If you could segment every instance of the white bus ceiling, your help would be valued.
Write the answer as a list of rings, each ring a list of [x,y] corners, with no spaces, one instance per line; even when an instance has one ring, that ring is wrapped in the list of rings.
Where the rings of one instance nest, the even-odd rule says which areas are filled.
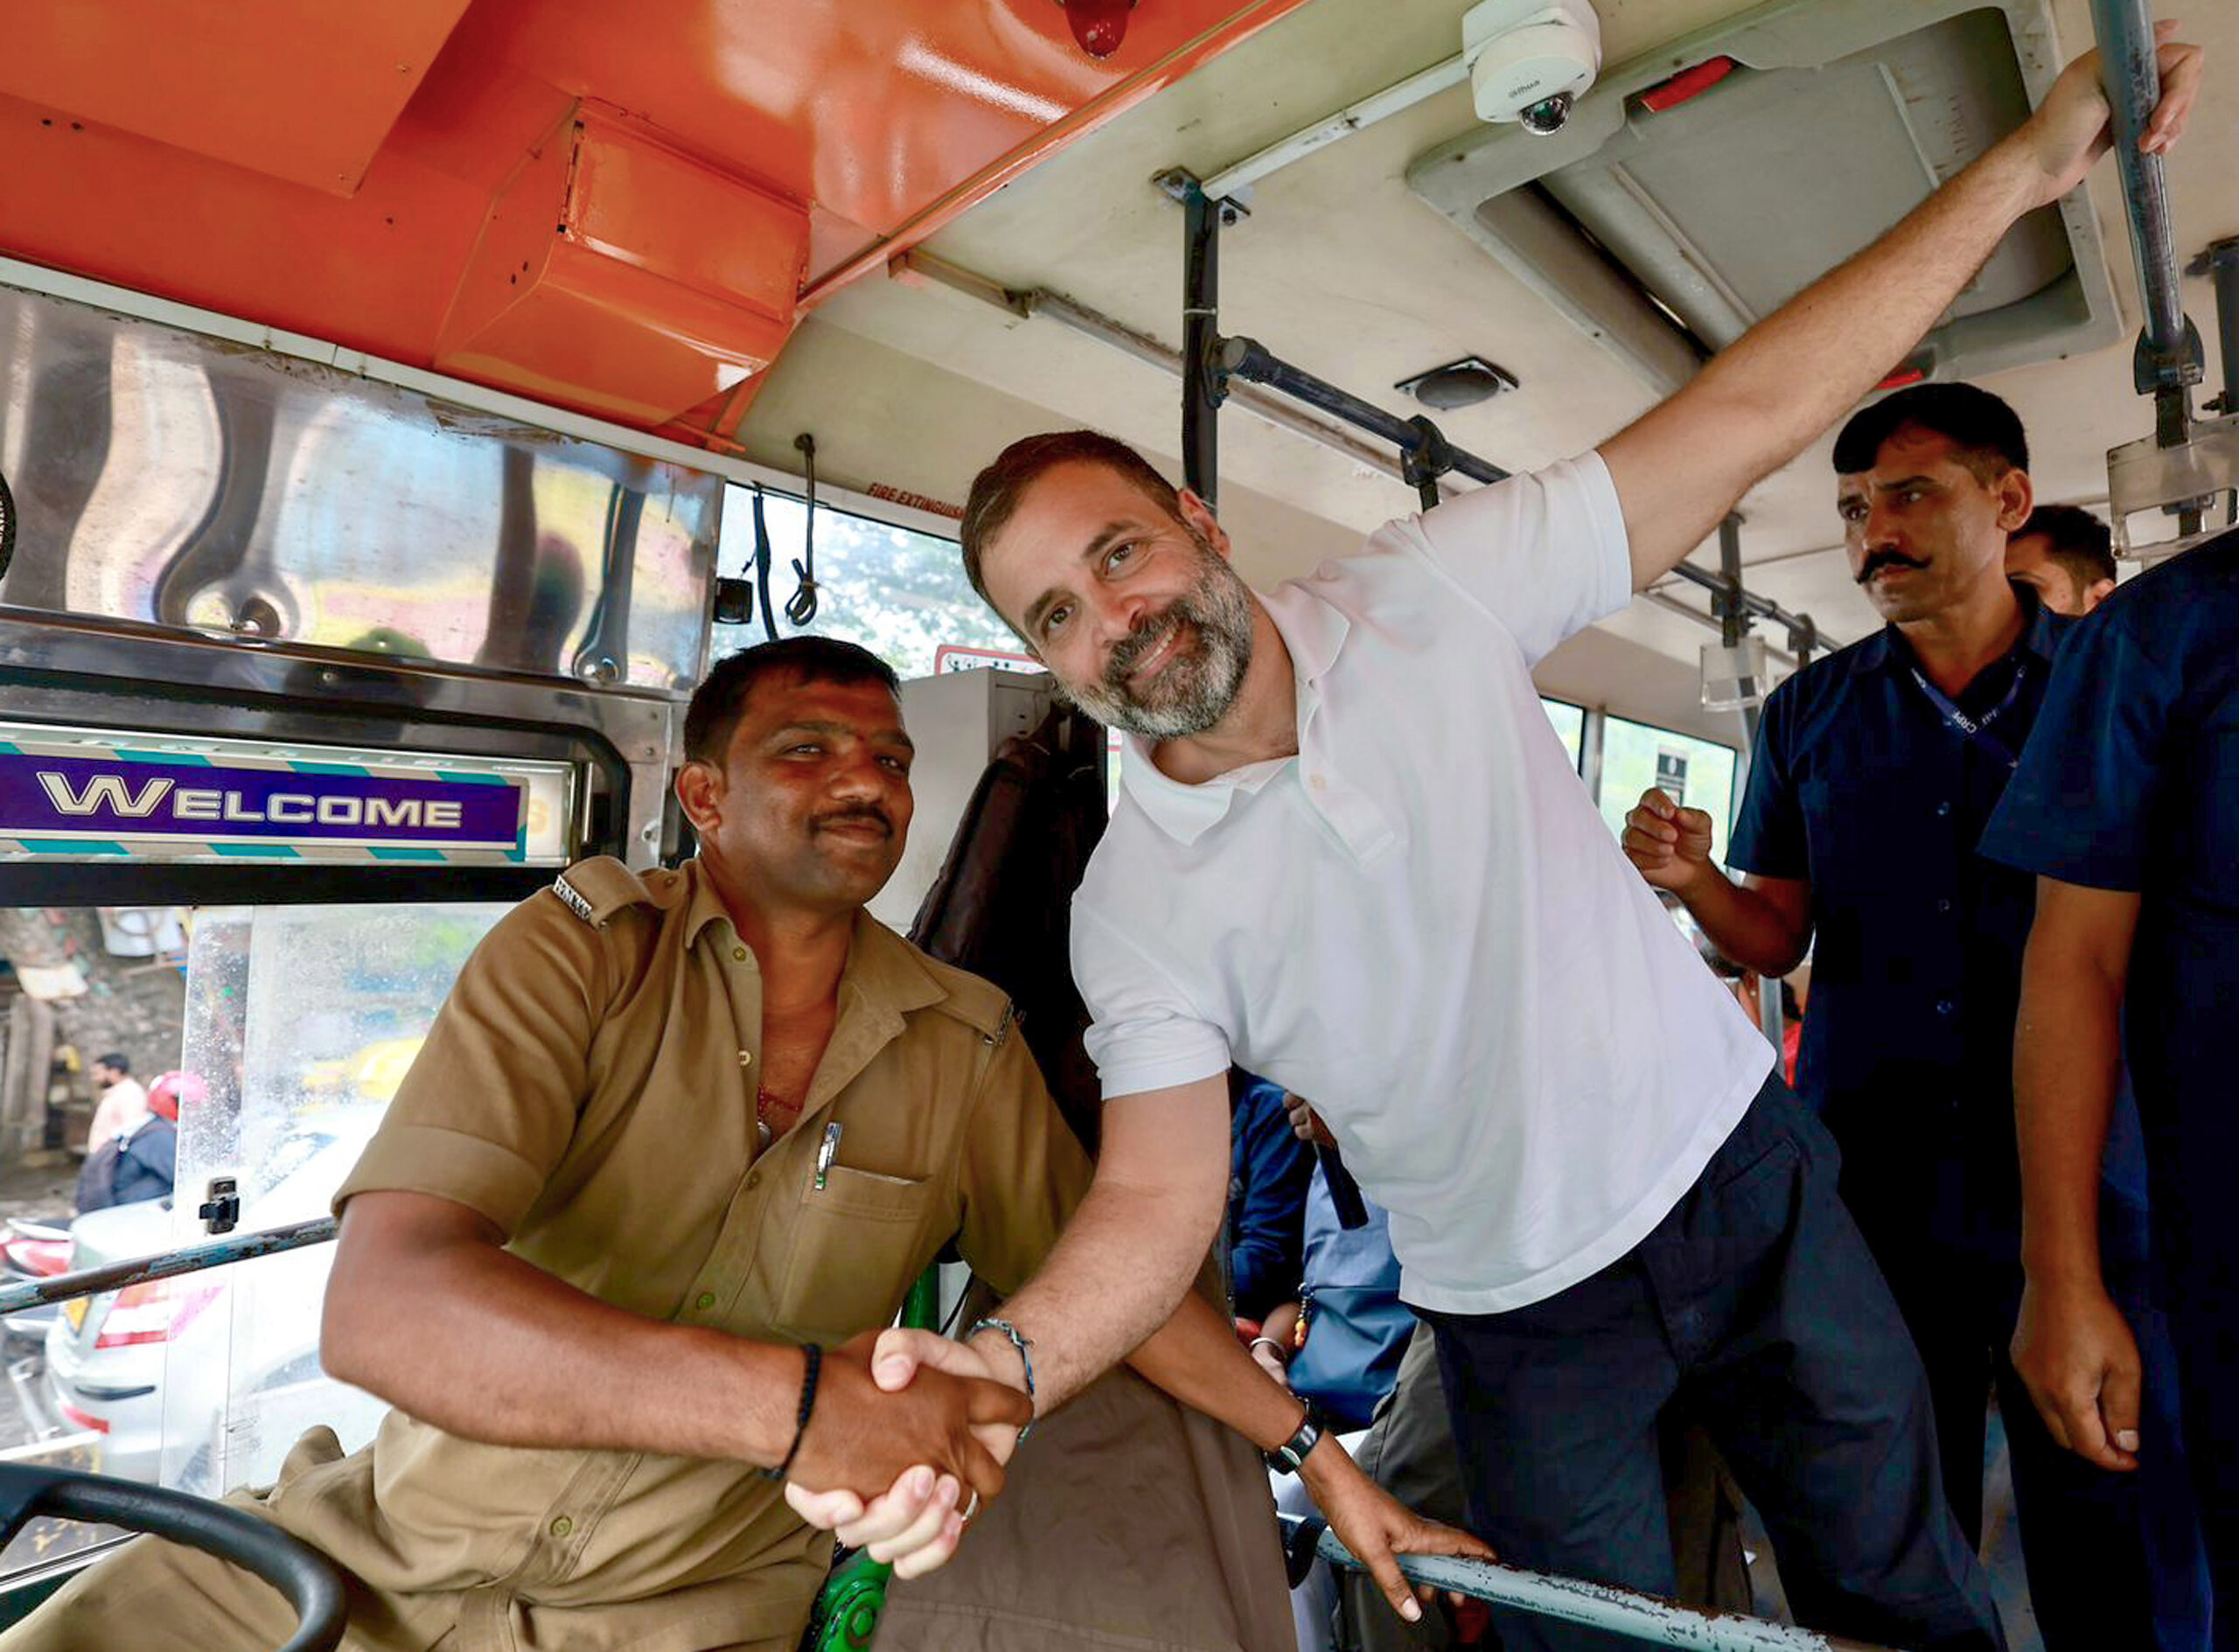
[[[1250,217],[1222,236],[1222,326],[1405,417],[1424,410],[1389,387],[1420,371],[1475,352],[1516,373],[1522,388],[1437,420],[1451,439],[1509,469],[1524,469],[1588,446],[1651,406],[1657,394],[1411,192],[1405,175],[1417,157],[1477,129],[1465,83],[1306,157],[1252,187]],[[1182,214],[1148,180],[1175,164],[1204,177],[1458,52],[1466,0],[1315,0],[1058,154],[930,238],[926,251],[1011,289],[1056,291],[1174,347],[1181,338]],[[797,333],[739,433],[754,458],[787,466],[794,432],[814,428],[829,475],[855,484],[875,481],[957,503],[971,474],[1005,440],[1055,424],[1091,422],[1141,445],[1179,477],[1179,387],[1172,378],[1046,319],[1022,320],[940,287],[871,278],[837,293]],[[1412,502],[1405,487],[1231,406],[1221,416],[1222,515],[1238,536],[1245,575],[1262,583],[1308,569]],[[2101,167],[2086,188],[2120,310],[2117,341],[2074,359],[2047,361],[1984,378],[2026,420],[2040,499],[2089,503],[2105,498],[2107,449],[2152,432],[2152,404],[2131,387],[2131,348],[2140,317],[2114,169]],[[1879,624],[1845,573],[1833,508],[1828,437],[1750,493],[1741,539],[1747,584],[1847,642]],[[1712,633],[1644,600],[1557,652],[1540,673],[1547,691],[1732,741],[1733,719],[1699,710],[1697,652]],[[2214,79],[2167,174],[2180,261],[2239,229],[2229,167],[2239,147],[2239,98]],[[1700,0],[1599,0],[1607,66],[1762,7]],[[2239,61],[2239,7],[2174,8],[2217,62]],[[2060,59],[2091,40],[2085,0],[2047,5]],[[2209,389],[2216,383],[2212,297],[2205,278],[2185,281],[2185,308],[2209,340]],[[1675,583],[1671,594],[1700,610],[1702,593]]]

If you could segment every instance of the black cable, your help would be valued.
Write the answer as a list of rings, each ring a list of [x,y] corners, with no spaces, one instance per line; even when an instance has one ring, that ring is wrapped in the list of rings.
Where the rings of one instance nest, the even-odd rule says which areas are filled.
[[[767,641],[778,641],[778,633],[775,624],[776,610],[771,596],[770,577],[773,552],[765,518],[764,491],[757,483],[754,487],[752,509],[756,546],[753,559],[761,611]]]
[[[819,608],[818,589],[813,572],[813,535],[817,501],[814,437],[806,431],[796,437],[795,447],[804,455],[806,513],[804,525],[803,558],[792,563],[799,582],[796,591],[785,606],[786,617],[798,628],[806,628],[815,617]]]

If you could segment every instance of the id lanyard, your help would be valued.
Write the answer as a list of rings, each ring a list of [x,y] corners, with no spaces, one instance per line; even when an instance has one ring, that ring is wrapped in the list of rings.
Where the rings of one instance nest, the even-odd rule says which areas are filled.
[[[1990,733],[1991,727],[2015,704],[2027,673],[2026,659],[2017,662],[2011,684],[1998,704],[1977,719],[1966,714],[1915,666],[1911,667],[1911,675],[1925,696],[1950,726],[1964,737],[1976,740],[2001,759],[2009,771],[2018,768],[2018,756],[2006,744]]]

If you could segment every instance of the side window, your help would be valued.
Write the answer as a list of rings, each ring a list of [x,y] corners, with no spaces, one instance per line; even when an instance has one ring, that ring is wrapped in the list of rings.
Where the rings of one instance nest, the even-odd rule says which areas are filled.
[[[1010,652],[1019,640],[970,588],[954,538],[896,526],[819,504],[813,525],[814,569],[819,589],[819,611],[807,627],[797,627],[784,617],[784,608],[799,584],[793,564],[803,558],[808,513],[801,499],[765,490],[763,506],[772,549],[770,584],[780,636],[804,629],[858,643],[881,657],[904,679],[931,674],[944,645]],[[726,576],[754,577],[755,538],[751,488],[734,485],[726,496],[717,568]],[[720,655],[754,645],[767,635],[759,610],[749,625],[715,627],[714,651]]]
[[[1723,862],[1728,847],[1733,809],[1737,754],[1732,747],[1610,714],[1605,720],[1599,806],[1614,835],[1622,833],[1624,818],[1647,789],[1654,784],[1678,797],[1685,805],[1709,812],[1713,825],[1713,854]]]
[[[1542,697],[1540,703],[1569,756],[1573,770],[1582,773],[1586,718],[1583,708],[1568,702]]]
[[[38,1127],[59,1144],[17,1169],[0,1227],[0,1274],[12,1281],[142,1258],[208,1240],[196,1208],[213,1175],[235,1181],[242,1234],[319,1218],[392,1098],[464,958],[505,906],[398,904],[44,911],[0,928],[0,951],[52,1000],[10,1019],[39,1035],[18,1057],[31,1067]],[[8,1397],[0,1400],[0,1461],[57,1464],[212,1495],[272,1479],[291,1443],[313,1423],[334,1427],[346,1449],[369,1439],[384,1406],[324,1375],[317,1339],[331,1244],[317,1244],[217,1268],[129,1285],[6,1319]],[[42,1517],[27,1525],[0,1558],[0,1576],[66,1557],[110,1534]],[[109,1130],[93,1174],[80,1175],[74,1155],[97,1127]],[[134,1077],[124,1083],[95,1054],[123,1056]],[[67,978],[38,962],[50,951],[71,958]]]

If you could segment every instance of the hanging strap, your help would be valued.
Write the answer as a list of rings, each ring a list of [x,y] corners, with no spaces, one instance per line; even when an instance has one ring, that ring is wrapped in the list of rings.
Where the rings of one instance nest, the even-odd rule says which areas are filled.
[[[804,456],[806,486],[806,514],[803,531],[803,558],[792,563],[798,582],[796,591],[785,606],[787,619],[798,628],[805,628],[813,621],[819,608],[818,588],[814,575],[813,540],[817,507],[817,492],[814,438],[805,432],[797,437],[795,446]]]
[[[765,517],[764,491],[757,483],[753,488],[752,512],[755,536],[754,564],[761,611],[767,641],[778,641],[775,607],[771,600],[770,581],[773,551]]]

